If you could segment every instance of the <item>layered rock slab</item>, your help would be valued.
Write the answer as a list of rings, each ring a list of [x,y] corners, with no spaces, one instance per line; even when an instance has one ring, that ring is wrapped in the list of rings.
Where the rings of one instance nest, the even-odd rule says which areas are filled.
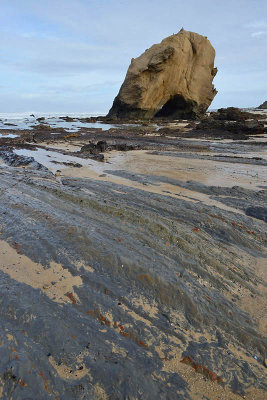
[[[129,67],[124,81],[107,117],[125,119],[129,118],[148,119],[155,117],[166,117],[171,119],[184,118],[195,118],[202,115],[210,105],[217,92],[212,83],[217,71],[214,67],[215,51],[207,38],[201,35],[181,29],[179,33],[166,38],[159,44],[155,44],[136,59],[133,58]]]

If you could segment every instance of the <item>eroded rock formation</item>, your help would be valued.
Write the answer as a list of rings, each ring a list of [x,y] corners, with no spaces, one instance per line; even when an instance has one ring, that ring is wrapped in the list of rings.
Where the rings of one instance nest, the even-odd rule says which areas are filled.
[[[159,44],[154,45],[137,58],[132,60],[125,79],[109,113],[107,117],[116,118],[128,118],[149,119],[155,117],[166,117],[171,119],[182,118],[194,118],[203,114],[211,103],[217,92],[212,83],[217,70],[214,66],[215,51],[207,38],[198,34],[181,29],[179,33],[166,38]]]

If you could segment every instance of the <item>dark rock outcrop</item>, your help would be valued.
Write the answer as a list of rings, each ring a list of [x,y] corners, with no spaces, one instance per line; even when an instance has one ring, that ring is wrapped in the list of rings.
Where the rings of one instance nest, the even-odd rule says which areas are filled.
[[[184,118],[193,118],[203,115],[211,103],[217,92],[212,83],[217,71],[214,67],[215,50],[205,36],[181,29],[179,33],[166,38],[159,44],[154,45],[139,57],[131,61],[126,77],[107,117],[122,119],[149,119],[156,117],[173,119]]]
[[[211,115],[214,119],[218,120],[233,121],[244,121],[248,119],[257,119],[266,118],[266,115],[258,114],[254,114],[250,112],[244,111],[238,108],[234,107],[230,107],[226,108],[221,108],[216,111],[218,112],[212,112]]]
[[[48,170],[45,166],[36,161],[33,157],[29,157],[15,154],[11,151],[0,151],[0,156],[5,163],[10,166],[15,167],[27,167],[35,170],[48,172]]]
[[[263,123],[262,123],[257,120],[233,121],[214,119],[211,116],[202,120],[196,127],[197,130],[220,131],[230,132],[233,134],[254,135],[263,134],[266,132],[266,128],[265,128]]]
[[[139,146],[135,146],[131,144],[122,143],[110,144],[108,145],[106,141],[98,141],[96,144],[91,142],[81,147],[81,153],[88,153],[94,155],[101,155],[98,153],[102,153],[106,151],[116,150],[121,151],[127,151],[137,149],[139,148]]]
[[[266,101],[262,103],[258,108],[261,109],[267,109],[267,101]]]

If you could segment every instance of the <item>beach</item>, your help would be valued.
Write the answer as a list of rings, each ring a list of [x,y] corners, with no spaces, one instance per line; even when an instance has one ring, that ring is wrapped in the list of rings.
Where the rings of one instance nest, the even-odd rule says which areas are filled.
[[[130,121],[121,123],[100,117],[94,119],[83,115],[42,115],[0,116],[0,281],[2,290],[0,314],[1,325],[0,340],[2,398],[14,392],[16,398],[34,398],[38,387],[38,399],[126,399],[234,399],[263,400],[266,394],[266,245],[267,111],[251,111],[264,114],[260,121],[261,131],[223,130],[217,126],[209,130],[203,122],[186,120],[150,122]]]

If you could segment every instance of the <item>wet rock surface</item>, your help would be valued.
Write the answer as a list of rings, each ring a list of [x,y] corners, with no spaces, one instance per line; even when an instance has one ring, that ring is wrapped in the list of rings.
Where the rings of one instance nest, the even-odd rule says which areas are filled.
[[[15,154],[11,151],[9,150],[5,150],[7,151],[0,151],[0,156],[4,162],[8,165],[15,167],[24,167],[26,166],[36,170],[40,170],[47,171],[49,170],[41,164],[35,161],[34,157],[30,157],[22,156]]]
[[[157,135],[154,126],[141,129],[134,127],[108,131],[84,130],[84,135],[76,137],[41,138],[28,145],[23,138],[27,133],[22,131],[18,138],[1,140],[0,149],[0,274],[1,295],[0,321],[3,328],[0,332],[0,397],[4,399],[142,399],[189,399],[202,398],[231,400],[246,395],[247,399],[264,399],[266,384],[265,376],[266,340],[264,336],[264,292],[262,267],[266,262],[266,210],[266,182],[255,179],[266,167],[266,161],[262,154],[264,144],[257,145],[251,140],[229,142],[187,139],[182,136]],[[218,184],[197,178],[198,169],[205,163],[213,170],[230,168],[234,176]],[[96,167],[95,175],[70,175],[82,173],[86,161]],[[127,164],[120,164],[111,157],[115,149],[123,157],[130,157]],[[59,155],[53,171],[45,161],[52,159],[52,150]],[[91,149],[104,157],[104,163],[91,159]],[[18,151],[30,150],[32,157],[17,155]],[[165,172],[164,159],[173,175]],[[249,168],[252,175],[247,179]],[[235,180],[239,185],[229,184]]]
[[[267,208],[263,207],[259,207],[251,206],[253,207],[248,207],[246,210],[246,215],[248,215],[253,217],[264,221],[267,222]]]

